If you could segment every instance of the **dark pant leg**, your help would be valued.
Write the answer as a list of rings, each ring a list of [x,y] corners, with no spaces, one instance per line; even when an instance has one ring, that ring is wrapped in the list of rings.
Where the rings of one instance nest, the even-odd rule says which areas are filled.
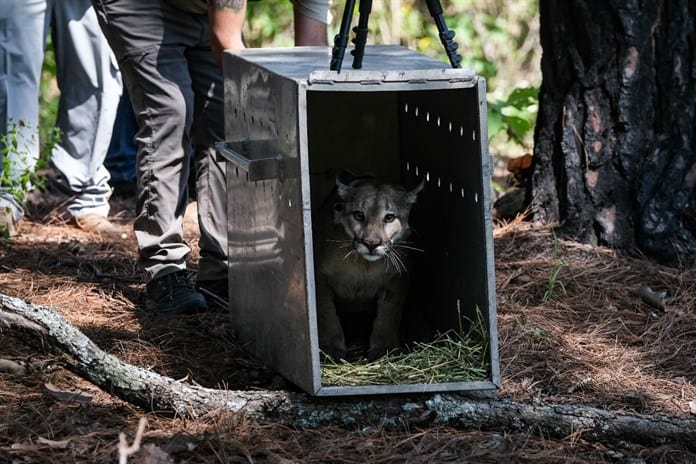
[[[110,174],[111,179],[110,183],[114,189],[114,194],[127,196],[135,193],[136,177],[136,161],[137,149],[134,138],[138,130],[138,126],[132,106],[129,94],[125,88],[119,102],[110,145],[104,163]]]
[[[202,53],[201,42],[208,32],[206,18],[181,12],[158,0],[117,0],[108,2],[94,1],[104,31],[116,54],[127,85],[138,121],[139,130],[136,139],[138,147],[138,185],[135,228],[142,262],[150,279],[185,268],[185,259],[190,250],[184,241],[182,224],[188,196],[187,187],[191,152],[191,130],[194,108],[194,93],[190,69],[197,63],[189,63],[191,48]],[[205,248],[202,252],[212,263],[202,267],[214,267],[216,272],[226,268],[226,241],[223,234],[210,234],[210,228],[203,225],[201,243]],[[213,147],[215,131],[205,132],[205,141],[201,141],[199,146]],[[211,77],[198,76],[197,87],[213,86],[204,82]],[[224,189],[217,194],[221,199],[225,194]],[[214,227],[225,227],[226,221]]]
[[[227,277],[227,208],[225,162],[217,161],[213,143],[224,139],[224,96],[222,72],[213,57],[208,44],[204,42],[201,47],[192,48],[188,52],[194,92],[194,117],[192,137],[195,152],[196,182],[199,225],[201,230],[200,245],[199,280],[215,280]]]

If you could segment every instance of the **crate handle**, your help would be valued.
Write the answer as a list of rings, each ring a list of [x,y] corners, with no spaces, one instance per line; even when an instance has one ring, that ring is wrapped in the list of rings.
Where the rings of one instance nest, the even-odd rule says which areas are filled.
[[[261,180],[278,179],[283,180],[291,175],[292,159],[285,156],[279,153],[272,147],[275,145],[273,139],[263,140],[224,141],[215,143],[216,153],[225,160],[230,162],[248,173],[249,180],[256,181]],[[272,155],[273,151],[277,153]]]

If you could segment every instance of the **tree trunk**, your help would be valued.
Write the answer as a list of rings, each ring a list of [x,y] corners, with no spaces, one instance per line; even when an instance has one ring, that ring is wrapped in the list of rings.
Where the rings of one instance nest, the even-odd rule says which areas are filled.
[[[206,388],[179,382],[146,369],[128,364],[101,350],[81,332],[53,310],[0,294],[0,332],[18,337],[42,350],[48,349],[62,353],[69,362],[71,370],[105,390],[129,402],[147,409],[172,411],[185,417],[199,418],[212,411],[223,409],[258,419],[304,428],[337,425],[352,428],[380,424],[386,428],[412,426],[443,425],[463,428],[535,431],[561,438],[580,432],[585,439],[608,442],[623,440],[649,445],[684,442],[691,449],[696,449],[696,420],[615,412],[577,405],[527,404],[506,400],[475,400],[456,394],[328,399],[313,398],[306,395],[281,391],[229,391]]]
[[[599,243],[626,250],[637,248],[658,259],[672,262],[695,256],[696,250],[696,103],[696,2],[688,0],[541,0],[542,87],[540,93],[540,109],[535,133],[534,168],[529,196],[536,220],[548,223],[559,222],[563,233],[587,243]]]

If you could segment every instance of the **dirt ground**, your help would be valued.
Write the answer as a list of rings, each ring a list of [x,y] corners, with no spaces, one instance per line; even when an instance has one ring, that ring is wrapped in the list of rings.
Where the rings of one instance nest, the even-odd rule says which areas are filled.
[[[678,270],[557,238],[549,228],[533,228],[525,223],[495,228],[496,278],[502,384],[497,397],[517,400],[586,405],[613,410],[694,418],[696,396],[696,273],[692,263]],[[550,437],[544,431],[473,430],[433,427],[389,431],[376,426],[357,429],[326,428],[303,430],[265,423],[257,423],[221,411],[197,421],[131,406],[69,372],[61,358],[35,352],[0,326],[0,359],[30,362],[36,369],[29,375],[0,371],[0,463],[77,463],[118,462],[119,432],[132,442],[141,417],[147,419],[141,450],[128,462],[147,463],[621,463],[696,463],[696,455],[682,442],[651,448],[627,442],[605,443],[584,440],[579,432],[566,437]],[[172,377],[206,386],[234,389],[291,389],[295,388],[248,356],[237,344],[225,313],[209,313],[166,320],[149,315],[144,308],[144,285],[137,267],[129,201],[114,201],[114,218],[130,236],[127,240],[107,239],[77,231],[49,212],[33,211],[33,219],[23,222],[20,237],[0,241],[0,292],[54,308],[105,350],[126,361]],[[193,248],[191,268],[195,274],[197,230],[189,215],[187,234]],[[650,287],[658,297],[665,291],[664,306],[651,305],[645,287]]]

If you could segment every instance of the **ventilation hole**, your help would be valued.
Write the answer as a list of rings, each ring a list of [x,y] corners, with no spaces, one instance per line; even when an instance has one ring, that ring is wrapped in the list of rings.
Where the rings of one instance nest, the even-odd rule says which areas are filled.
[[[408,113],[408,103],[405,103],[404,106],[404,112],[407,113]]]
[[[439,116],[438,115],[436,122],[438,127],[442,126],[441,125],[441,120]]]
[[[410,163],[408,160],[406,163],[406,171],[409,172],[410,172]]]
[[[419,109],[417,106],[415,109],[415,116],[417,117],[419,114]]]
[[[477,204],[478,202],[478,193],[475,193],[474,199]]]
[[[426,182],[430,182],[430,173],[428,172],[426,172]]]
[[[460,126],[460,136],[463,136],[464,132],[464,130],[463,126]]]
[[[292,200],[290,200],[292,199],[288,200],[288,207],[291,208],[292,208]]]
[[[415,168],[415,175],[418,176],[419,174],[419,168],[417,165]]]
[[[430,113],[428,112],[426,112],[426,122],[429,122],[430,120]]]
[[[453,185],[450,181],[449,186],[449,190],[451,194],[453,191]]]
[[[441,186],[441,180],[438,176],[437,183],[438,188],[442,187]]]
[[[476,131],[472,131],[472,138],[475,142],[476,140]]]
[[[448,129],[450,133],[452,132],[453,128],[452,122],[449,122],[448,125]]]
[[[461,197],[464,198],[465,194],[464,188],[461,188],[460,193]]]

